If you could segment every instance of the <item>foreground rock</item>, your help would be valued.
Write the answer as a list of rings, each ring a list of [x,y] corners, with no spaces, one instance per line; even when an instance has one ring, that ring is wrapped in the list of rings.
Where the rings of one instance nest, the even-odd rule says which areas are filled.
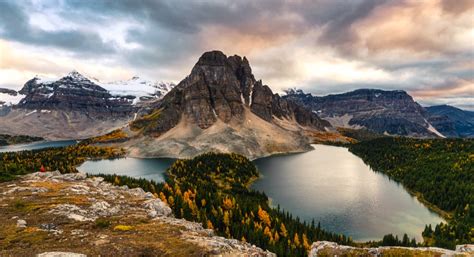
[[[201,224],[173,218],[171,209],[157,197],[138,188],[119,187],[105,182],[99,177],[87,178],[84,173],[62,174],[55,172],[29,174],[14,182],[0,183],[0,222],[2,226],[0,233],[0,256],[141,256],[272,256],[272,254],[249,244],[234,240],[215,236],[212,230],[204,229]]]
[[[309,253],[309,257],[324,256],[365,256],[369,257],[386,256],[474,256],[474,245],[460,245],[456,247],[456,251],[433,247],[422,247],[418,248],[402,247],[389,247],[367,248],[359,248],[341,245],[333,242],[323,241],[319,241],[312,244],[311,249]]]

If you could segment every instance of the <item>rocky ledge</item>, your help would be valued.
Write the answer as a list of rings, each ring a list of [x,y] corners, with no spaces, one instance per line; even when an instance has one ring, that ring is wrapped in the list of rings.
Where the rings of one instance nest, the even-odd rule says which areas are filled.
[[[0,256],[167,256],[276,256],[273,254],[251,245],[237,240],[215,236],[212,230],[204,229],[201,224],[173,218],[171,209],[153,194],[144,192],[141,188],[130,189],[125,186],[119,187],[105,182],[99,177],[88,177],[83,173],[61,174],[57,172],[27,174],[16,181],[0,183],[0,223],[3,227],[0,233]]]
[[[325,241],[319,241],[312,244],[311,249],[309,253],[309,257],[326,256],[365,256],[369,257],[388,256],[474,256],[474,245],[458,245],[455,251],[433,247],[421,247],[417,248],[405,247],[389,247],[367,248],[358,248],[349,246],[339,245],[337,243]]]

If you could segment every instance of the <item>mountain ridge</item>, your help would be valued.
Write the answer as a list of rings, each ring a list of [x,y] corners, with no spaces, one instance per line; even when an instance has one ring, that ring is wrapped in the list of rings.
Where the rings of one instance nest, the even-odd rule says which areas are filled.
[[[426,111],[422,106],[415,102],[411,96],[405,91],[399,90],[388,91],[379,89],[361,89],[339,94],[332,94],[325,96],[315,96],[305,93],[301,90],[296,90],[292,89],[288,90],[284,98],[293,100],[312,110],[317,113],[323,118],[329,120],[333,126],[348,128],[366,128],[375,132],[383,134],[422,137],[443,137],[427,120],[428,115]]]
[[[428,120],[432,123],[434,127],[442,133],[452,137],[474,137],[474,112],[462,109],[448,105],[438,105],[436,106],[430,106],[425,108],[429,114]]]

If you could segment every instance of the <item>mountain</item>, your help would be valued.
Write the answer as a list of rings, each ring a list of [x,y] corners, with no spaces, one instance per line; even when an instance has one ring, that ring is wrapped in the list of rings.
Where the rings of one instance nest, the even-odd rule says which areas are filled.
[[[451,137],[474,137],[474,112],[470,111],[463,110],[452,106],[446,105],[439,105],[425,108],[429,114],[428,121],[439,131],[445,135]]]
[[[393,91],[387,91],[375,89],[361,89],[350,92],[319,97],[307,94],[300,90],[292,90],[287,90],[287,94],[282,98],[294,101],[314,111],[322,118],[328,120],[334,126],[348,128],[366,128],[372,131],[385,134],[409,136],[422,137],[444,137],[426,119],[427,115],[426,110],[412,99],[413,98],[404,91],[397,90]]]
[[[35,110],[50,110],[77,111],[81,112],[88,116],[101,118],[114,117],[125,117],[132,114],[135,110],[131,104],[133,98],[128,96],[113,96],[105,89],[96,84],[76,71],[73,71],[57,81],[43,81],[37,77],[30,79],[18,93],[26,95],[17,105],[18,108]]]
[[[142,105],[160,98],[175,85],[171,84],[161,83],[153,83],[134,76],[131,80],[108,83],[102,83],[95,79],[88,78],[75,70],[57,80],[52,80],[36,77],[26,82],[20,92],[0,90],[0,101],[4,103],[0,105],[0,121],[2,125],[0,132],[7,134],[25,134],[44,137],[48,139],[77,139],[95,136],[124,126],[136,116]]]
[[[150,106],[146,113],[131,123],[129,128],[136,137],[127,143],[132,155],[141,156],[147,156],[190,157],[207,151],[226,152],[236,152],[251,158],[259,157],[278,152],[288,152],[303,151],[311,149],[308,138],[304,135],[305,131],[323,131],[331,126],[328,122],[321,119],[315,114],[292,101],[281,98],[278,94],[274,94],[270,88],[255,79],[247,59],[236,55],[228,57],[220,51],[211,51],[203,54],[193,68],[190,74],[184,79],[161,100],[156,102]]]

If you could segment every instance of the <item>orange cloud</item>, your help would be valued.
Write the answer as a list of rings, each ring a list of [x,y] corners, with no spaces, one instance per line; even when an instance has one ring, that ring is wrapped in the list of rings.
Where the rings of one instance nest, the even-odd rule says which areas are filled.
[[[436,55],[446,53],[457,53],[472,49],[474,40],[474,14],[472,10],[472,1],[449,1],[452,5],[440,0],[421,1],[415,0],[407,0],[395,3],[391,2],[374,9],[372,13],[366,18],[351,25],[357,36],[357,41],[355,44],[356,51],[365,50],[367,54],[376,53],[385,54],[393,50],[397,51],[402,50],[405,54],[410,53],[414,55]],[[456,11],[461,8],[466,11],[459,11],[458,15],[452,15],[451,11]],[[467,5],[470,9],[464,9]]]
[[[434,98],[447,97],[465,96],[470,97],[474,96],[474,80],[466,80],[458,79],[442,87],[436,88],[432,88],[422,89],[410,91],[410,94],[415,97],[418,97],[424,99]]]

